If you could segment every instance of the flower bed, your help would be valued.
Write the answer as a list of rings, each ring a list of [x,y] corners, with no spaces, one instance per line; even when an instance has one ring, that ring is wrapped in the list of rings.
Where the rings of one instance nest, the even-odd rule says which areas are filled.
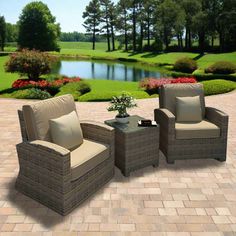
[[[63,77],[62,79],[57,79],[51,82],[46,80],[42,80],[36,81],[25,79],[19,79],[13,82],[15,83],[12,84],[12,88],[18,89],[23,88],[34,87],[41,88],[41,89],[53,86],[60,87],[68,83],[73,82],[77,82],[81,81],[81,78],[78,77],[74,78]]]
[[[141,81],[140,82],[140,87],[144,89],[149,95],[156,94],[158,94],[159,90],[160,87],[165,84],[183,83],[195,83],[197,82],[195,78],[192,78],[183,77],[179,78],[159,78],[161,79],[153,78],[146,78]]]

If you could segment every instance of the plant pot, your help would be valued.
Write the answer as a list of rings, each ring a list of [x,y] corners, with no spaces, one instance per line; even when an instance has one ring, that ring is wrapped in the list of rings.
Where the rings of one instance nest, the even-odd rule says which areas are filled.
[[[115,118],[118,123],[120,123],[125,124],[129,122],[129,115],[128,114],[124,115],[120,115],[118,114]]]

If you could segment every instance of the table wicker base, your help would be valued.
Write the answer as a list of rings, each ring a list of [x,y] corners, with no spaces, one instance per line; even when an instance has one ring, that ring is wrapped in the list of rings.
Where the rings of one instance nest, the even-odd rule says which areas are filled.
[[[145,119],[141,117],[137,116],[129,116],[129,124],[118,124],[115,120],[111,120],[105,121],[105,123],[115,128],[115,165],[120,169],[124,176],[129,176],[130,172],[152,165],[156,168],[159,164],[159,126],[155,127],[138,127],[138,120]]]

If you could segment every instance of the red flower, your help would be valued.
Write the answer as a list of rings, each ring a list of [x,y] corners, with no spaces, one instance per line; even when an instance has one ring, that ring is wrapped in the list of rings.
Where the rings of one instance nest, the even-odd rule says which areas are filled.
[[[153,78],[145,78],[144,80],[140,81],[140,87],[144,88],[146,91],[151,90],[155,90],[159,88],[160,87],[165,84],[184,83],[195,83],[197,82],[195,78],[179,77],[181,78],[175,78],[177,79],[171,78],[159,78],[161,79]]]

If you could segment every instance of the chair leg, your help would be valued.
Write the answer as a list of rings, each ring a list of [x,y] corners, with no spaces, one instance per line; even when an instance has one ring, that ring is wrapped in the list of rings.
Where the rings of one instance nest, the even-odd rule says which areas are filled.
[[[224,158],[216,158],[214,159],[220,162],[225,162],[227,160]]]
[[[174,164],[175,162],[175,160],[171,160],[167,158],[166,160],[168,164]]]

